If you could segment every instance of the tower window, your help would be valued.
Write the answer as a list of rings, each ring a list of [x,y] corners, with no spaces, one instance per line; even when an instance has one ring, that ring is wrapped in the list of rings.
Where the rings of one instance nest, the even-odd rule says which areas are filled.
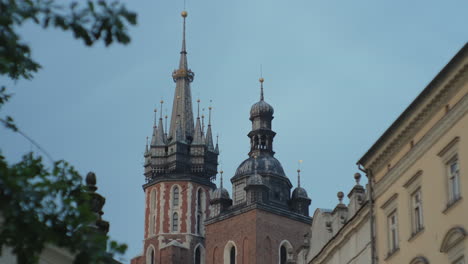
[[[280,263],[282,264],[286,264],[287,258],[287,251],[285,246],[283,244],[280,249]]]
[[[236,250],[234,246],[232,246],[230,252],[230,264],[235,264],[236,262]]]
[[[176,185],[176,187],[174,187],[173,192],[173,206],[175,207],[179,206],[179,189]]]
[[[201,223],[202,225],[201,220],[201,216],[199,213],[197,216],[197,223],[196,230],[197,234],[201,234]]]
[[[176,213],[173,214],[172,226],[172,230],[173,232],[177,232],[178,231],[178,227],[179,223],[178,214]]]
[[[201,258],[200,247],[197,247],[195,251],[195,264],[201,264]]]

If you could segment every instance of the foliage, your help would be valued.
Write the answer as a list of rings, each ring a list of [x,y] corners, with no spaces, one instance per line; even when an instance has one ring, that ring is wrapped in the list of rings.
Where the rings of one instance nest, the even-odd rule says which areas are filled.
[[[76,170],[64,161],[55,162],[51,169],[45,167],[40,157],[34,157],[31,153],[24,156],[19,163],[9,166],[4,157],[0,155],[0,200],[1,216],[0,245],[11,247],[18,259],[18,263],[37,263],[40,254],[46,245],[52,244],[61,248],[66,248],[77,255],[75,263],[108,263],[113,255],[106,254],[106,245],[107,237],[104,233],[91,229],[96,221],[96,216],[91,209],[90,195],[86,187],[82,183],[82,179]],[[126,246],[111,242],[111,253],[124,253]]]
[[[67,249],[76,256],[75,263],[112,263],[112,255],[125,253],[126,245],[111,241],[104,232],[100,232],[93,227],[97,217],[90,207],[90,195],[86,187],[82,183],[82,178],[74,168],[64,161],[53,162],[52,168],[45,166],[41,157],[34,157],[32,153],[25,155],[21,161],[10,165],[0,151],[0,252],[6,246],[11,248],[16,256],[18,263],[37,263],[40,254],[46,245],[50,244]],[[20,26],[27,22],[31,22],[44,29],[52,27],[72,32],[75,38],[83,41],[85,45],[90,46],[101,41],[107,46],[113,43],[127,44],[131,41],[127,31],[128,25],[136,25],[136,14],[126,9],[124,5],[116,1],[112,2],[89,0],[80,3],[72,1],[68,7],[59,1],[49,0],[0,0],[0,76],[5,76],[15,81],[23,79],[32,79],[41,66],[31,55],[31,47],[23,41],[17,31]],[[27,139],[36,144],[17,127],[11,116],[0,117],[0,122],[7,128],[22,135]],[[0,109],[12,96],[3,85],[0,89]],[[108,245],[110,252],[106,251]]]

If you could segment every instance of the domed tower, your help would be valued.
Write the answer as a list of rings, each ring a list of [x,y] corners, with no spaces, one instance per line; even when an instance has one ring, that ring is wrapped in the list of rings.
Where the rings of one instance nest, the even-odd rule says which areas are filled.
[[[272,123],[274,111],[273,107],[264,100],[263,84],[264,79],[260,77],[260,100],[252,105],[250,112],[250,119],[252,123],[252,129],[248,134],[250,141],[250,150],[248,154],[249,157],[239,165],[234,176],[231,180],[233,187],[233,204],[238,205],[246,202],[246,194],[245,190],[248,178],[258,173],[262,177],[264,184],[268,189],[268,202],[280,207],[287,208],[290,197],[290,192],[292,185],[290,181],[285,174],[282,165],[274,156],[273,145],[273,141],[276,134],[272,129]]]
[[[265,101],[263,91],[264,78],[260,78],[260,100],[251,107],[250,114],[252,129],[248,134],[250,141],[250,148],[247,159],[240,164],[231,180],[233,188],[232,197],[232,206],[218,210],[213,208],[214,198],[212,202],[212,211],[217,211],[206,222],[206,264],[233,263],[257,263],[261,264],[282,263],[296,263],[298,250],[303,244],[303,237],[309,230],[312,219],[308,216],[307,199],[303,198],[305,191],[301,188],[296,190],[296,199],[292,200],[290,196],[292,185],[285,173],[281,164],[274,156],[273,141],[276,134],[272,129],[272,123],[274,111],[273,107]],[[216,195],[220,196],[224,193],[224,189],[216,189]]]
[[[142,255],[132,260],[132,264],[149,263],[153,264],[166,263],[192,263],[192,260],[199,264],[204,262],[205,235],[204,222],[210,215],[210,195],[216,186],[211,182],[216,179],[218,152],[213,143],[211,124],[211,106],[209,121],[206,131],[200,123],[200,116],[198,111],[195,126],[194,121],[190,83],[194,80],[194,73],[188,68],[185,38],[185,23],[188,12],[182,11],[183,29],[182,48],[180,54],[179,67],[173,72],[172,77],[175,84],[175,90],[168,134],[163,126],[162,103],[158,125],[156,113],[151,144],[146,146],[144,157],[144,174],[146,182],[143,186],[145,194],[145,212],[144,247]]]

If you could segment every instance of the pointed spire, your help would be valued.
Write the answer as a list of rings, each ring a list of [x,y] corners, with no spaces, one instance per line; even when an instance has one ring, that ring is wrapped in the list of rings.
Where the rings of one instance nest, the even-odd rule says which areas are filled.
[[[156,145],[157,126],[156,124],[157,116],[157,109],[154,109],[154,120],[153,131],[152,135],[151,144],[150,146],[152,146]]]
[[[194,124],[192,108],[192,102],[190,84],[193,80],[194,74],[188,67],[187,61],[186,38],[186,22],[187,12],[184,11],[180,14],[183,18],[183,29],[182,48],[180,54],[179,68],[173,72],[172,76],[176,86],[169,132],[170,136],[174,140],[179,124],[181,127],[179,138],[184,141],[192,139],[194,134]]]
[[[165,130],[164,131],[166,139],[167,137],[168,131],[167,133],[168,128],[167,123],[168,116],[166,113],[165,118]]]
[[[203,140],[203,134],[201,125],[200,120],[199,111],[200,99],[197,100],[198,106],[198,111],[196,123],[195,128],[194,137],[192,143],[192,144],[199,145],[203,145],[204,141]]]
[[[261,89],[260,94],[260,101],[264,101],[264,96],[263,85],[264,79],[262,76],[259,80],[259,81],[261,85],[259,86],[261,86],[260,89],[261,87],[260,91]]]
[[[205,109],[203,107],[202,112],[202,117],[201,115],[202,123],[202,133],[204,136],[205,132],[205,126],[204,121],[205,117],[204,112]]]
[[[297,168],[298,176],[298,185],[299,189],[301,187],[300,182],[300,174],[301,170],[300,167],[301,169],[301,164],[303,161],[304,160],[299,160],[298,163],[298,170]]]
[[[179,66],[179,69],[187,69],[187,60],[186,56],[187,52],[186,49],[186,18],[188,14],[185,10],[181,12],[181,16],[183,17],[183,31],[182,48],[180,54],[181,54]]]
[[[216,139],[215,153],[219,154],[219,147],[218,143],[219,139],[219,134],[217,134]]]
[[[220,173],[220,189],[224,188],[223,187],[223,171],[221,168]]]
[[[214,150],[212,134],[211,125],[211,112],[212,108],[210,105],[209,110],[209,120],[207,129],[206,138],[206,143],[208,150],[213,152]]]

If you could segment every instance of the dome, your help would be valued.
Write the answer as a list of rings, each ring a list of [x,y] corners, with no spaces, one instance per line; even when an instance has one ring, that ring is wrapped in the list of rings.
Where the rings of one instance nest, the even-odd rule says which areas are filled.
[[[264,185],[262,176],[258,174],[253,174],[255,175],[250,176],[247,181],[247,185]]]
[[[241,163],[237,169],[234,177],[237,177],[245,175],[255,175],[255,162],[257,165],[257,173],[262,174],[273,174],[279,176],[286,177],[283,169],[281,163],[277,159],[270,155],[266,154],[258,157],[256,163],[254,157],[250,157]]]
[[[298,188],[295,188],[292,194],[292,199],[301,198],[305,198],[309,199],[307,193],[305,189],[301,187],[296,187]]]
[[[219,199],[230,199],[230,197],[228,191],[224,188],[220,187],[220,188],[215,189],[213,193],[213,197],[212,200]]]
[[[265,100],[261,100],[253,105],[252,106],[250,112],[250,117],[252,118],[258,116],[267,115],[272,116],[274,112],[274,110],[272,106],[264,101]]]

